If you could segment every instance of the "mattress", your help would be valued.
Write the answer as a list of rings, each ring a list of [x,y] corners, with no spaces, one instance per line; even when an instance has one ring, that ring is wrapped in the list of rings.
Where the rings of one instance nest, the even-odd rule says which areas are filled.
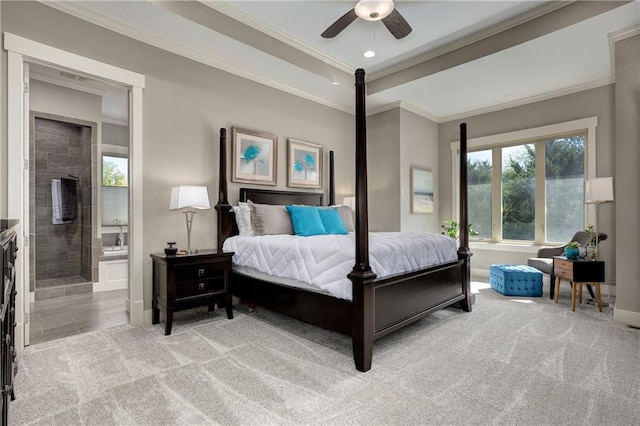
[[[305,237],[290,235],[232,236],[224,241],[223,252],[234,252],[233,261],[234,267],[243,267],[245,274],[251,270],[277,278],[298,281],[338,298],[351,300],[351,281],[346,277],[355,264],[355,251],[354,232],[347,235],[324,235]],[[371,267],[379,279],[454,261],[458,259],[455,241],[447,236],[431,233],[412,233],[385,232],[369,234],[369,254]]]

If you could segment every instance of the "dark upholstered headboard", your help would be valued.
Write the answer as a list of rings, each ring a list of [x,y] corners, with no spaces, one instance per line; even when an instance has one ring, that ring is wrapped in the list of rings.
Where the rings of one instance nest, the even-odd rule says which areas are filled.
[[[321,206],[323,201],[323,193],[305,192],[295,192],[271,190],[248,188],[240,188],[239,196],[239,200],[244,202],[250,200],[255,203],[261,204],[282,205],[288,205],[293,204],[317,206]]]

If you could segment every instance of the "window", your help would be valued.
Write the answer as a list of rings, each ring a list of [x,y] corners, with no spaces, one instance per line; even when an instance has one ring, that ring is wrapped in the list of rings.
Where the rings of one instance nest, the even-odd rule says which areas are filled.
[[[480,234],[472,239],[477,241],[500,242],[520,242],[542,244],[568,242],[575,232],[585,228],[585,210],[590,218],[594,215],[585,206],[584,193],[585,181],[594,176],[595,164],[595,118],[591,118],[539,128],[470,140],[467,159],[469,223]],[[454,182],[457,181],[456,160],[454,155]],[[457,150],[458,143],[452,143],[452,149]],[[457,199],[456,191],[453,200]]]
[[[128,158],[111,154],[104,154],[102,157],[102,186],[101,193],[102,201],[101,214],[103,227],[127,226],[128,222]]]

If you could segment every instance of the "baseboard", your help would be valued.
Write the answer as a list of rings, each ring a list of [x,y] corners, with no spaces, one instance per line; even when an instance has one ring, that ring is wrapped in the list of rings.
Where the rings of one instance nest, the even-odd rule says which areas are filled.
[[[636,328],[640,328],[640,312],[637,312],[619,309],[617,306],[614,306],[614,320]]]
[[[149,309],[144,311],[143,316],[144,325],[151,325],[152,323],[152,309]]]
[[[471,276],[474,277],[485,278],[489,278],[489,270],[476,268],[471,268]]]

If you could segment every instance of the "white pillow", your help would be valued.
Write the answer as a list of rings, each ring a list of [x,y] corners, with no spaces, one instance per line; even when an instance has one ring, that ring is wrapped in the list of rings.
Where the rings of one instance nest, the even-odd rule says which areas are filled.
[[[251,219],[251,213],[249,208],[246,202],[239,202],[237,206],[233,206],[233,209],[240,236],[250,236],[255,235]]]

